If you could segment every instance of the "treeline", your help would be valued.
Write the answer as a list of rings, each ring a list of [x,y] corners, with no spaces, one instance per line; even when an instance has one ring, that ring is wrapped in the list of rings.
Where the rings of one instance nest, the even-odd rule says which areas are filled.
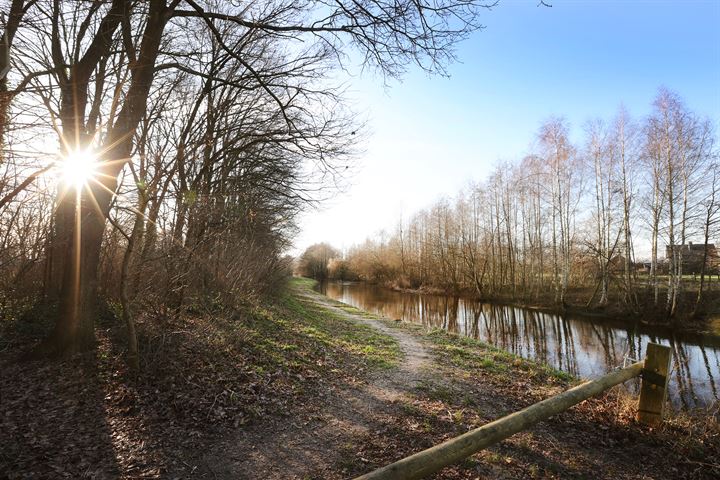
[[[291,271],[284,254],[295,231],[295,218],[302,209],[319,199],[352,159],[359,124],[344,104],[342,83],[338,79],[351,51],[363,58],[362,66],[396,78],[412,63],[429,72],[440,72],[452,58],[452,46],[476,28],[476,16],[484,3],[475,1],[391,2],[290,2],[273,0],[249,3],[179,0],[68,2],[44,0],[0,1],[4,13],[0,69],[0,319],[16,319],[34,305],[50,305],[55,326],[43,346],[48,352],[64,353],[92,347],[101,298],[119,304],[129,332],[131,358],[137,349],[133,317],[154,312],[176,311],[199,298],[251,298],[278,287]],[[70,166],[88,171],[64,172]]]
[[[343,275],[405,288],[471,293],[479,297],[604,307],[610,304],[636,312],[651,305],[673,317],[681,306],[698,314],[703,308],[709,274],[718,272],[719,265],[716,250],[691,248],[687,244],[693,241],[704,245],[720,240],[720,171],[714,125],[688,109],[677,94],[661,88],[653,103],[652,114],[636,123],[623,108],[612,121],[593,120],[585,125],[583,143],[575,144],[570,140],[568,123],[563,118],[552,118],[541,125],[530,153],[519,161],[499,164],[487,179],[462,191],[453,201],[444,200],[400,223],[392,234],[383,234],[351,249],[338,265],[343,265]],[[650,253],[646,262],[639,262],[636,248],[639,244]],[[690,294],[683,279],[690,273],[697,279]],[[671,249],[666,259],[666,245],[687,245]]]
[[[318,243],[310,246],[294,261],[294,273],[298,275],[322,281],[330,279],[337,280],[359,280],[360,277],[357,271],[347,260],[343,258],[342,253],[328,243]]]

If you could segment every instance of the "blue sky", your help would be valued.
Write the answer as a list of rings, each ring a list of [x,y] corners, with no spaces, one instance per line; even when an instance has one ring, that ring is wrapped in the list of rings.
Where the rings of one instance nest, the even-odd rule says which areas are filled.
[[[457,47],[458,62],[449,67],[450,78],[432,77],[412,67],[403,80],[384,87],[382,78],[366,75],[349,80],[355,108],[368,120],[369,137],[358,160],[358,172],[350,179],[351,187],[301,218],[302,232],[295,245],[298,251],[321,240],[345,249],[382,229],[392,229],[401,216],[406,217],[444,196],[453,196],[472,180],[482,180],[499,161],[518,159],[528,152],[540,123],[552,115],[564,115],[571,123],[576,140],[581,136],[583,123],[592,117],[612,118],[622,102],[636,119],[647,115],[658,87],[665,86],[679,93],[691,109],[720,123],[720,0],[646,1],[585,1],[553,0],[551,8],[537,7],[536,0],[501,0],[498,6],[482,15],[485,28]]]

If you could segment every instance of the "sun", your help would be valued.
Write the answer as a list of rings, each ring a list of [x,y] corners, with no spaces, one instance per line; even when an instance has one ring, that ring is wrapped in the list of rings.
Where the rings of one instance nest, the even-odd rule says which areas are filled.
[[[59,163],[62,181],[67,185],[79,188],[85,185],[96,176],[98,167],[98,160],[95,154],[90,150],[77,150],[66,155]]]

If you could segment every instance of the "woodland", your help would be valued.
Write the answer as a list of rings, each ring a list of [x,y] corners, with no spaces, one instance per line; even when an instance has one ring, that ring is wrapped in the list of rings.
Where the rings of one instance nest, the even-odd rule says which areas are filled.
[[[195,298],[229,300],[252,299],[283,285],[290,265],[284,255],[292,238],[298,213],[320,199],[353,157],[361,124],[345,105],[342,84],[329,81],[333,73],[360,66],[386,78],[399,77],[411,65],[439,74],[453,57],[453,45],[479,27],[478,14],[489,6],[474,0],[418,2],[198,2],[194,0],[102,1],[15,0],[2,3],[5,14],[1,94],[0,220],[3,317],[9,319],[38,308],[54,317],[54,327],[37,351],[46,355],[92,349],[98,309],[116,309],[128,329],[130,358],[137,357],[136,317],[152,312],[176,312]]]

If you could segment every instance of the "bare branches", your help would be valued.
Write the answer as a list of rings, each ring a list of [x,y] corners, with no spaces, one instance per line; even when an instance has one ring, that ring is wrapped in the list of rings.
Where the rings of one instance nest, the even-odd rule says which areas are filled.
[[[29,175],[19,184],[15,188],[0,199],[0,211],[9,203],[14,199],[22,192],[32,183],[40,176],[49,170],[52,166],[48,166],[36,171]]]
[[[362,126],[344,104],[343,87],[329,80],[353,50],[359,51],[365,66],[378,69],[384,75],[397,76],[414,63],[431,72],[443,73],[456,43],[478,28],[478,12],[493,5],[474,0],[389,0],[227,2],[218,0],[118,0],[79,2],[13,0],[16,10],[33,14],[13,32],[14,89],[2,97],[22,108],[17,114],[28,122],[13,132],[13,140],[33,144],[33,136],[48,136],[57,142],[63,156],[91,149],[98,157],[94,179],[72,196],[62,184],[45,231],[49,233],[45,285],[47,294],[59,296],[61,313],[51,342],[61,350],[91,346],[95,303],[103,262],[109,262],[108,271],[121,271],[122,301],[128,321],[135,291],[163,283],[181,305],[186,293],[241,286],[248,289],[274,279],[284,264],[279,261],[300,210],[337,190],[362,136]],[[34,198],[28,188],[36,181],[56,189],[56,179],[39,176],[49,168],[42,159],[34,159],[16,177],[0,202],[0,215]],[[160,282],[143,285],[144,273]],[[238,244],[259,257],[252,259]],[[116,231],[105,229],[108,219]]]
[[[454,293],[474,294],[481,298],[529,302],[566,307],[622,309],[627,313],[652,317],[656,322],[663,310],[683,319],[701,312],[705,276],[710,271],[720,275],[720,257],[713,242],[719,231],[720,213],[717,200],[718,187],[716,135],[708,123],[686,108],[678,95],[662,88],[656,98],[654,113],[643,122],[644,128],[636,127],[623,108],[610,124],[599,120],[588,123],[583,149],[572,144],[569,124],[561,118],[552,118],[542,124],[532,154],[518,161],[498,164],[490,176],[458,193],[452,201],[444,199],[407,219],[402,219],[393,233],[377,235],[352,249],[342,260],[345,275],[405,288],[428,288]],[[667,278],[667,304],[655,295],[663,277]],[[698,288],[698,296],[680,295],[681,289]],[[584,189],[583,178],[591,178],[591,189]],[[646,244],[636,253],[635,242]]]
[[[341,57],[345,37],[361,51],[367,65],[379,68],[383,74],[396,77],[404,73],[407,63],[411,62],[430,72],[445,74],[445,65],[453,59],[453,46],[473,31],[482,27],[478,22],[478,11],[494,7],[498,2],[483,2],[474,0],[392,1],[377,0],[328,3],[324,9],[315,4],[302,4],[292,8],[286,3],[269,4],[254,18],[251,11],[240,14],[205,9],[193,0],[185,0],[193,10],[176,10],[173,15],[177,17],[200,17],[206,21],[215,20],[232,22],[251,31],[260,31],[284,38],[307,35],[317,39]],[[298,19],[308,18],[307,22],[298,24]]]

